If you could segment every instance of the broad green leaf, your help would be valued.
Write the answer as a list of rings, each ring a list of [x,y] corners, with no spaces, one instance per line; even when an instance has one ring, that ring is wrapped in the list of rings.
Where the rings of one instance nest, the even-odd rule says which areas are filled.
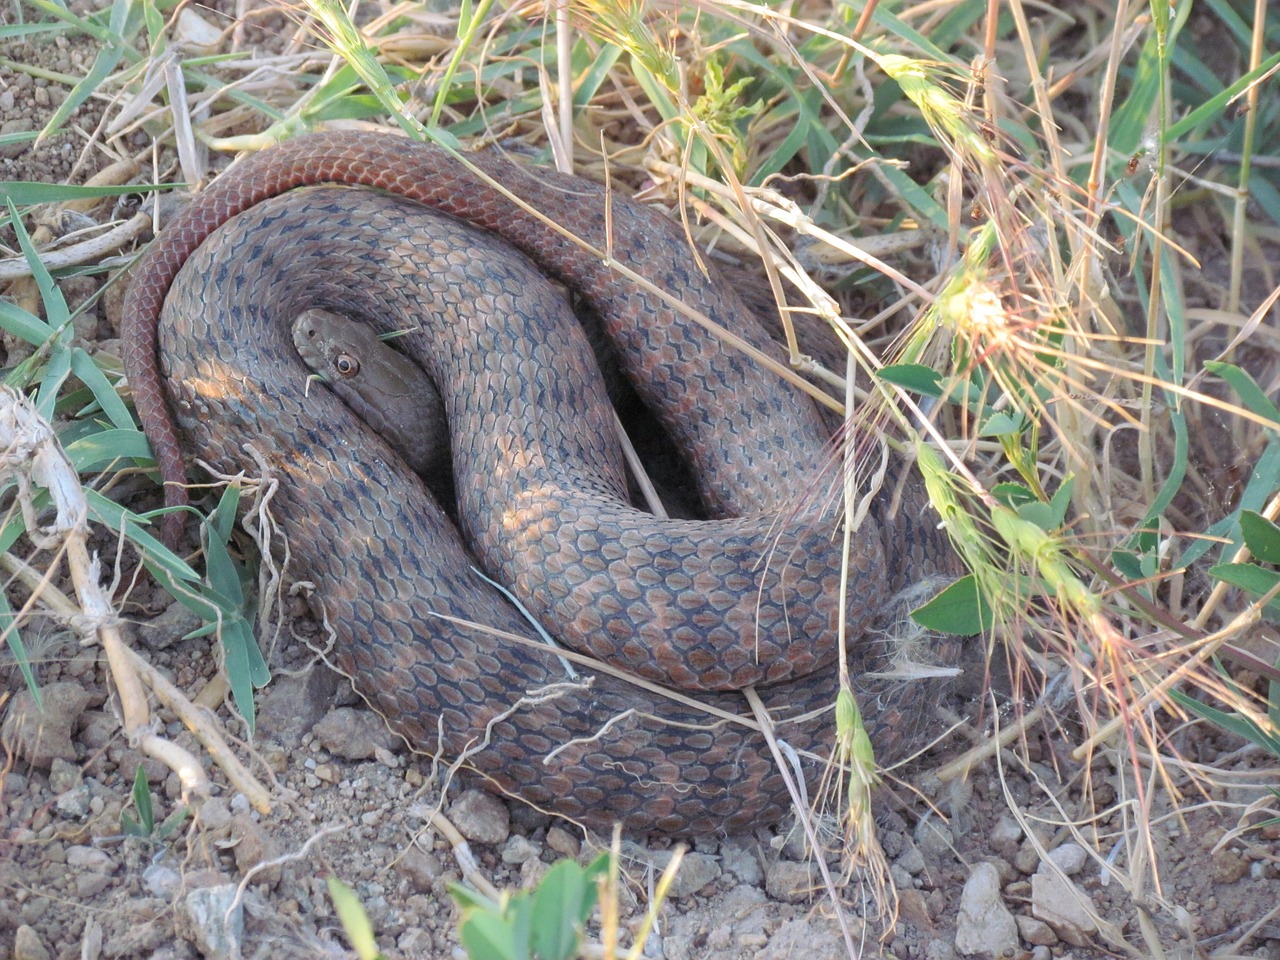
[[[530,960],[530,955],[526,945],[517,943],[512,926],[502,917],[491,913],[478,911],[469,914],[460,926],[459,937],[470,960]]]
[[[992,495],[1003,504],[1015,510],[1027,504],[1038,502],[1037,498],[1031,490],[1022,484],[1011,482],[1004,482],[998,484],[991,489]]]
[[[1267,563],[1280,564],[1280,527],[1253,511],[1243,511],[1240,517],[1240,526],[1244,541],[1255,558]]]
[[[993,625],[994,617],[988,603],[982,596],[974,575],[967,575],[954,582],[911,614],[913,620],[928,629],[952,635],[969,636],[979,634]]]
[[[584,925],[594,908],[597,891],[594,882],[589,881],[583,868],[572,860],[562,860],[551,868],[537,886],[532,899],[532,944],[535,954],[542,960],[569,960],[576,955],[582,938]]]
[[[925,365],[912,363],[904,363],[886,366],[879,370],[876,375],[885,381],[926,396],[937,398],[942,396],[941,382],[942,376],[934,369]]]

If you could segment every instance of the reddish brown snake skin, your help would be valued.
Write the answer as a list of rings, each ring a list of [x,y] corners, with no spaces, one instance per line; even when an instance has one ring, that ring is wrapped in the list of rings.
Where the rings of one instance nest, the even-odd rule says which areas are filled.
[[[685,833],[732,830],[778,818],[788,799],[759,734],[602,674],[570,682],[556,657],[438,617],[448,615],[527,637],[531,631],[504,599],[468,570],[472,561],[457,531],[393,453],[326,391],[304,399],[306,372],[291,344],[290,323],[305,308],[331,309],[389,330],[417,324],[421,331],[396,343],[436,381],[449,414],[460,521],[471,548],[563,642],[640,674],[699,693],[700,701],[741,714],[739,688],[754,683],[780,720],[822,710],[835,700],[834,625],[838,610],[839,550],[830,519],[782,504],[810,486],[826,437],[811,403],[513,204],[443,152],[377,135],[328,134],[300,138],[238,164],[198,198],[150,249],[135,273],[125,305],[126,363],[138,410],[167,481],[183,480],[184,462],[169,403],[193,452],[225,471],[253,467],[241,446],[251,442],[282,482],[274,507],[290,538],[295,574],[310,580],[340,638],[334,656],[365,697],[418,748],[468,760],[495,787],[584,822]],[[494,232],[592,303],[619,348],[625,372],[691,462],[710,516],[738,518],[697,522],[661,521],[629,508],[601,385],[583,336],[560,296],[526,261],[490,235],[422,209],[418,203]],[[885,651],[859,634],[891,588],[950,563],[916,496],[899,520],[866,524],[856,536],[848,611],[863,709],[881,750],[898,754],[912,738],[892,725],[928,693],[867,679]],[[611,228],[614,257],[765,350],[771,346],[732,293],[696,272],[677,227],[656,212],[614,196]],[[603,189],[586,181],[486,160],[488,173],[556,222],[604,250]],[[825,753],[829,715],[782,723],[779,733],[792,747]],[[372,191],[293,188],[322,183],[377,187]]]

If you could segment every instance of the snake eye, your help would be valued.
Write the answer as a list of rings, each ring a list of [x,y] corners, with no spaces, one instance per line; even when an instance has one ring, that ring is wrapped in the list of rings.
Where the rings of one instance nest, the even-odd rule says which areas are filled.
[[[351,377],[358,374],[360,367],[358,359],[347,354],[339,354],[334,359],[334,367],[338,374],[344,377]]]

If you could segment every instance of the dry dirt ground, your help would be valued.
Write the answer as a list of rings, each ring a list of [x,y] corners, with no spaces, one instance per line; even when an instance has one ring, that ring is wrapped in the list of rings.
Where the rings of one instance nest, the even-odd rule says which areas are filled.
[[[258,731],[241,750],[271,787],[274,809],[263,817],[225,785],[174,833],[162,839],[124,838],[120,827],[139,763],[147,776],[159,821],[181,806],[177,775],[123,741],[101,653],[56,625],[27,626],[28,640],[46,702],[42,751],[14,756],[9,735],[0,776],[0,956],[176,959],[200,956],[304,957],[349,955],[324,880],[334,874],[356,889],[387,957],[440,958],[458,955],[455,909],[445,887],[462,878],[458,855],[427,819],[438,805],[471,837],[477,872],[501,888],[529,886],[560,856],[589,857],[593,842],[570,824],[455,786],[442,801],[431,760],[408,754],[338,677],[316,662],[304,641],[318,634],[301,601],[292,601],[283,639],[268,650],[276,677],[260,695]],[[1237,956],[1280,958],[1280,830],[1274,826],[1235,833],[1245,809],[1277,785],[1273,759],[1201,723],[1177,731],[1168,747],[1214,773],[1200,786],[1175,771],[1176,807],[1163,784],[1148,782],[1149,845],[1140,842],[1132,781],[1102,750],[1086,768],[1068,755],[1080,732],[1069,698],[1057,706],[1061,723],[1032,726],[1024,744],[980,765],[924,802],[904,785],[877,794],[877,824],[898,893],[898,922],[886,930],[867,914],[867,884],[856,878],[841,889],[854,943],[865,955],[942,960],[964,955],[1092,958],[1152,955],[1158,941],[1170,957]],[[828,958],[848,955],[806,852],[779,830],[696,842],[644,954],[651,957]],[[169,611],[167,597],[143,586],[130,591],[121,612],[133,624],[134,647],[192,696],[217,673],[210,639],[179,640],[193,626]],[[19,142],[0,149],[0,180],[82,181],[106,161],[85,142],[102,109],[91,100],[61,134],[35,148]],[[66,91],[56,84],[0,66],[0,134],[37,129]],[[632,837],[624,846],[623,917],[632,922],[642,913],[670,845],[660,838]],[[86,42],[61,39],[46,46],[9,42],[6,58],[83,76],[95,50]],[[110,293],[88,309],[76,333],[92,349],[116,353],[115,299]],[[902,778],[917,784],[969,744],[958,736]],[[23,680],[6,665],[0,705],[24,716]],[[237,947],[211,942],[236,890]],[[100,279],[73,278],[62,287],[73,308],[96,291]],[[161,712],[160,732],[200,754],[188,732]],[[1003,696],[994,715],[1006,722],[1019,711]],[[140,481],[119,496],[154,496],[154,489]],[[993,712],[989,708],[972,738],[991,735]],[[96,545],[109,561],[116,547],[106,538]],[[128,145],[142,154],[148,143],[140,136]],[[219,712],[234,735],[245,731]]]

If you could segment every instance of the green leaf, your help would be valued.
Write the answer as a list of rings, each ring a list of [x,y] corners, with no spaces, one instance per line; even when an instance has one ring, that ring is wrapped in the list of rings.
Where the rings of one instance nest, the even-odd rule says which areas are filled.
[[[1234,734],[1267,750],[1274,756],[1280,759],[1280,735],[1272,731],[1265,730],[1249,717],[1239,714],[1229,713],[1199,702],[1179,691],[1169,691],[1173,700],[1190,712],[1207,720],[1224,730]]]
[[[1223,379],[1239,396],[1244,406],[1252,412],[1275,422],[1280,428],[1280,410],[1267,396],[1250,374],[1237,366],[1229,363],[1214,361],[1205,361],[1205,368]]]
[[[1254,511],[1242,511],[1240,518],[1240,526],[1244,541],[1255,558],[1267,563],[1280,564],[1280,527]]]
[[[1011,482],[1005,482],[996,485],[991,490],[992,495],[1001,503],[1015,510],[1026,504],[1037,502],[1037,498],[1031,490],[1022,484]]]
[[[532,899],[532,944],[535,955],[542,960],[569,960],[576,955],[583,936],[583,928],[595,905],[597,890],[594,882],[589,882],[585,871],[575,861],[563,860],[553,866],[539,883]]]
[[[997,411],[984,421],[979,430],[979,436],[986,437],[997,437],[1021,433],[1025,429],[1030,426],[1030,422],[1024,414],[1017,412]]]
[[[70,360],[72,373],[88,388],[106,416],[116,428],[127,431],[135,429],[135,423],[124,402],[95,360],[82,348],[76,347],[71,350]]]
[[[331,875],[327,880],[328,891],[339,919],[355,953],[360,960],[377,960],[380,956],[370,921],[357,896],[351,888]]]
[[[994,622],[994,616],[973,575],[968,575],[957,580],[911,614],[912,619],[927,629],[954,635],[969,636],[978,634],[989,628]]]
[[[468,915],[460,925],[459,936],[469,960],[530,960],[527,948],[517,943],[512,926],[506,919],[493,913],[477,911]]]
[[[145,435],[135,428],[127,429],[106,429],[80,438],[66,444],[64,449],[76,470],[82,474],[99,471],[105,467],[122,459],[138,461],[151,460],[151,450]]]
[[[132,794],[133,801],[138,814],[138,825],[144,832],[145,836],[150,837],[154,830],[154,812],[150,792],[143,765],[139,764],[136,770]]]
[[[1234,82],[1171,125],[1166,132],[1166,139],[1171,142],[1226,109],[1228,101],[1242,91],[1248,88],[1257,79],[1280,63],[1280,52],[1276,52],[1260,63],[1257,67],[1237,78]]]
[[[887,382],[926,396],[940,398],[943,392],[941,387],[942,375],[927,365],[911,363],[903,363],[883,367],[876,375],[881,379]]]
[[[1265,569],[1253,563],[1226,563],[1215,565],[1209,569],[1210,575],[1222,581],[1245,590],[1260,597],[1266,594],[1280,582],[1280,573]],[[1280,615],[1280,599],[1274,599],[1265,608],[1272,617]]]

